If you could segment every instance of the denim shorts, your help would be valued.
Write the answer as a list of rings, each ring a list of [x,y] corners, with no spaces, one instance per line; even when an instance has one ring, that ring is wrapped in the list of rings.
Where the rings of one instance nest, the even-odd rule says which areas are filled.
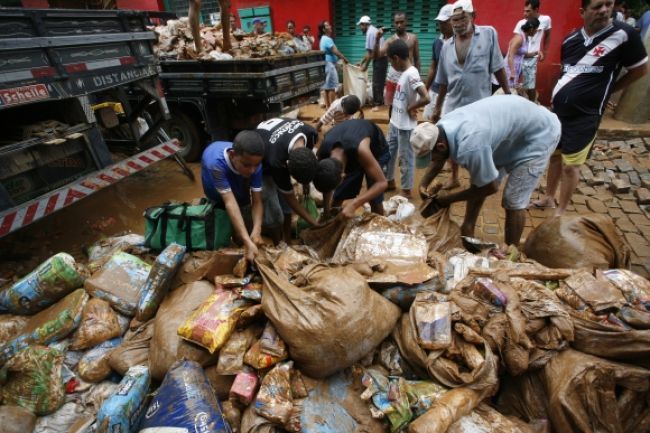
[[[534,90],[536,86],[536,80],[538,57],[533,57],[535,58],[522,59],[521,69],[522,79],[522,88],[529,90]]]
[[[522,210],[528,207],[532,194],[537,187],[542,176],[549,162],[550,154],[549,155],[525,162],[517,166],[509,173],[502,199],[502,207],[507,210]]]
[[[282,193],[277,187],[273,179],[270,175],[265,175],[263,178],[263,182],[262,197],[264,208],[263,223],[263,227],[276,227],[282,225],[283,222],[287,215],[291,218],[292,210],[284,198]]]
[[[336,68],[336,64],[333,62],[326,61],[325,66],[326,77],[324,85],[320,88],[323,90],[336,90],[339,84],[338,73]]]

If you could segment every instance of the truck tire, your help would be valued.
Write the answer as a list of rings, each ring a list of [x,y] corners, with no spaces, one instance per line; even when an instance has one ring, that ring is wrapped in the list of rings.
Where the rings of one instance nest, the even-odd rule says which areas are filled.
[[[173,138],[179,139],[183,147],[179,153],[187,162],[194,162],[199,160],[203,151],[204,141],[202,138],[202,132],[197,122],[181,111],[176,109],[171,109],[171,118],[165,123],[164,128],[167,133]]]

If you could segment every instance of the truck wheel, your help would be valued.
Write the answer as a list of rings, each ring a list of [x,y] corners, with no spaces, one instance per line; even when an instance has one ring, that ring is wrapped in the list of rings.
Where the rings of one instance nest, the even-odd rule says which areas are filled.
[[[194,162],[199,160],[202,154],[203,146],[202,134],[197,123],[187,115],[181,111],[176,110],[172,110],[170,119],[165,124],[164,128],[170,137],[178,139],[183,147],[179,153],[187,162]]]

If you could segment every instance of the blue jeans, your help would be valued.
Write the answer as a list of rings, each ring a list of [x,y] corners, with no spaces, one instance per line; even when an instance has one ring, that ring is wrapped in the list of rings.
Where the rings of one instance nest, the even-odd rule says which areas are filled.
[[[387,142],[389,147],[391,158],[388,164],[386,175],[388,181],[394,181],[395,175],[395,165],[398,158],[398,150],[399,152],[399,162],[401,178],[401,189],[410,190],[413,186],[415,166],[415,159],[413,150],[410,143],[410,138],[412,130],[402,130],[397,128],[390,124],[389,127]]]

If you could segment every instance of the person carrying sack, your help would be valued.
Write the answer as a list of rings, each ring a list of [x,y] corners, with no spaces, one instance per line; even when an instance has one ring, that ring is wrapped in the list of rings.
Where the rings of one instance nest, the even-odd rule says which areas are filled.
[[[233,142],[217,141],[209,145],[204,152],[202,157],[201,176],[204,193],[217,207],[225,209],[231,221],[236,236],[243,244],[245,251],[245,257],[250,261],[254,260],[258,253],[257,246],[262,244],[261,234],[263,217],[262,188],[262,161],[264,154],[264,142],[261,136],[255,131],[241,131],[235,138]]]

